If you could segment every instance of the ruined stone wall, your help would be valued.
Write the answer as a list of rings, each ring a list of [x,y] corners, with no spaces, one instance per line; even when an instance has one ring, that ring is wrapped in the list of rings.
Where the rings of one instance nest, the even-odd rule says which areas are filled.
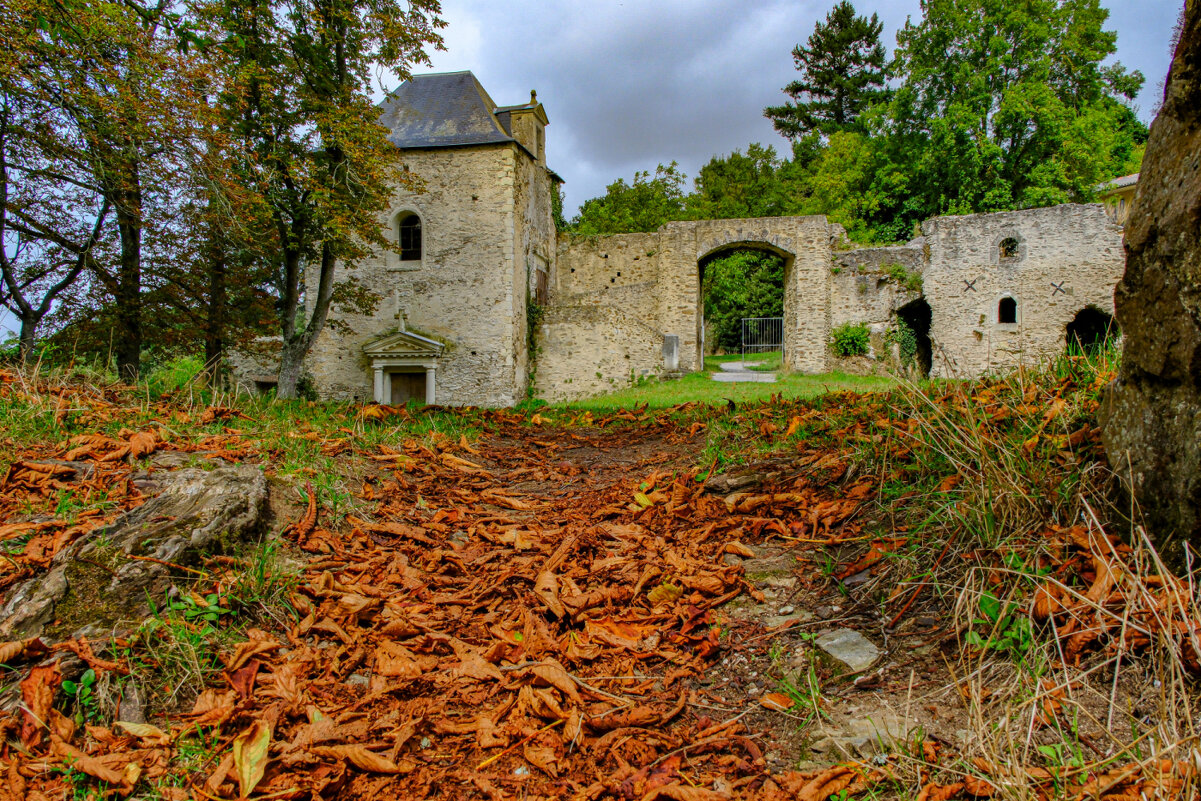
[[[539,324],[535,388],[535,396],[551,401],[573,400],[627,387],[639,380],[656,378],[662,371],[662,335],[637,316],[614,306],[595,304],[550,307]]]
[[[371,400],[372,374],[360,348],[368,341],[405,323],[411,331],[437,339],[447,345],[436,371],[436,399],[439,403],[510,406],[524,395],[524,349],[514,345],[524,342],[525,264],[517,264],[515,185],[519,171],[517,146],[505,145],[405,151],[405,165],[425,181],[425,192],[395,191],[390,211],[380,221],[394,238],[396,215],[412,210],[422,219],[423,257],[419,262],[402,262],[396,253],[383,253],[351,270],[339,265],[339,278],[349,273],[380,297],[374,314],[359,314],[335,307],[329,317],[340,322],[339,328],[327,327],[319,336],[306,363],[323,398]]]
[[[1122,231],[1109,219],[1102,206],[1074,204],[1022,211],[935,218],[922,225],[929,261],[923,272],[923,292],[932,309],[931,337],[935,348],[932,375],[946,377],[969,377],[1036,364],[1064,350],[1066,343],[1066,327],[1079,311],[1090,305],[1111,315],[1113,311],[1113,290],[1123,272]],[[999,301],[1008,295],[1017,301],[1017,323],[1007,324],[998,322]],[[1017,240],[1017,252],[1011,259],[1001,256],[1001,242],[1011,238]]]

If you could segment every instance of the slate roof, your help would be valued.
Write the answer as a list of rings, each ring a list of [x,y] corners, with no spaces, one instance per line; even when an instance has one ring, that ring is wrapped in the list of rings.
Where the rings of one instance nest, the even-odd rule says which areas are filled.
[[[1097,189],[1102,192],[1110,191],[1135,185],[1139,182],[1139,172],[1133,174],[1119,177],[1100,185]]]
[[[473,74],[469,71],[417,75],[405,82],[382,104],[381,123],[391,130],[388,139],[401,148],[441,147],[511,142],[516,141],[502,127],[495,113],[496,105]]]

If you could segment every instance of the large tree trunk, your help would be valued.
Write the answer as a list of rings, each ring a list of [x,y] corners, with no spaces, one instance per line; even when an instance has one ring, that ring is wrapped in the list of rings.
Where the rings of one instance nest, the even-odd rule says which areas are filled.
[[[1127,270],[1115,293],[1116,308],[1125,338],[1121,374],[1108,392],[1102,412],[1104,441],[1112,466],[1122,478],[1128,480],[1153,537],[1174,561],[1181,562],[1183,541],[1201,546],[1201,158],[1201,0],[1188,0],[1181,36],[1166,86],[1164,103],[1152,126],[1135,199],[1126,230]]]
[[[140,357],[142,346],[141,267],[141,209],[140,194],[137,190],[124,193],[123,202],[117,205],[117,221],[121,251],[115,298],[115,311],[118,324],[116,350],[117,369],[120,380],[132,383],[137,381],[140,371]],[[137,180],[136,171],[131,178]]]
[[[19,334],[19,356],[23,366],[28,365],[35,346],[37,329],[40,322],[40,317],[29,315],[22,315],[20,319],[21,323]]]
[[[332,296],[336,259],[328,246],[323,243],[315,297],[311,314],[305,322],[303,329],[297,329],[297,319],[299,315],[298,293],[287,292],[285,296],[287,304],[284,311],[283,342],[277,388],[277,397],[287,399],[297,398],[297,386],[303,366],[303,361],[316,338],[325,324]],[[299,258],[296,254],[295,261],[286,267],[285,274],[290,270],[299,270]]]

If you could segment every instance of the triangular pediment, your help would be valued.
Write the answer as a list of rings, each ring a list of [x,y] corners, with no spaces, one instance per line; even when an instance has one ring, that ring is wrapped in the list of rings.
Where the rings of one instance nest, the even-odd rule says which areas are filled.
[[[443,344],[432,339],[406,331],[385,335],[369,341],[363,345],[362,351],[368,356],[373,358],[394,357],[418,357],[431,358],[440,356],[444,348]]]

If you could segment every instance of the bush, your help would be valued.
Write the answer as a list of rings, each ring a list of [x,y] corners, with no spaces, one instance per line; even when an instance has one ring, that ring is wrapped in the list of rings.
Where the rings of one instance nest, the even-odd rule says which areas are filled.
[[[831,336],[831,343],[836,354],[843,357],[858,356],[866,355],[869,351],[870,341],[869,326],[865,323],[847,323],[833,329]]]

